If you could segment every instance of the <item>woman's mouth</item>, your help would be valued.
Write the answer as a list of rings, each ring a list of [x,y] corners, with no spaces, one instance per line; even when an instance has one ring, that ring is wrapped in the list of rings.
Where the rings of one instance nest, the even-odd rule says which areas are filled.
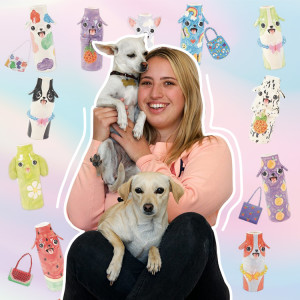
[[[150,112],[155,113],[159,113],[165,110],[165,108],[169,105],[165,103],[148,103],[148,105]]]

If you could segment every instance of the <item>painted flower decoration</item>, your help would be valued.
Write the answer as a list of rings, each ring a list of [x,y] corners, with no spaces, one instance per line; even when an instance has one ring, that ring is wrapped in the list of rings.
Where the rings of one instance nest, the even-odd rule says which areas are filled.
[[[29,191],[28,196],[30,198],[37,199],[41,194],[41,185],[38,181],[34,181],[33,180],[32,185],[27,186],[27,190]]]

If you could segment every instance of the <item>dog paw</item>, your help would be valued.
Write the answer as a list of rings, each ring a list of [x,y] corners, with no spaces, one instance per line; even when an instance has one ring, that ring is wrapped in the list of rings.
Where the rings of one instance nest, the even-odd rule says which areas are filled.
[[[123,115],[119,114],[117,123],[121,129],[125,131],[127,127],[128,123],[127,119],[127,115],[124,116],[126,117],[122,117],[122,116]]]
[[[141,128],[137,126],[135,126],[133,130],[133,134],[134,138],[136,138],[138,140],[142,137],[143,133],[143,128]]]
[[[110,263],[110,264],[106,272],[107,274],[107,278],[110,282],[110,285],[114,285],[113,284],[117,279],[120,273],[121,267],[122,266],[116,266],[116,264],[114,263]]]
[[[148,261],[147,266],[148,271],[153,275],[160,271],[161,267],[162,264],[160,255],[158,249],[155,247],[151,247],[149,251]]]

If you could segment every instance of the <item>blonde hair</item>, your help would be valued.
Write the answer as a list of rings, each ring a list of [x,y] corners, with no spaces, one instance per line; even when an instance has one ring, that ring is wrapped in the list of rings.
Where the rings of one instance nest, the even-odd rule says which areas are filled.
[[[168,60],[173,70],[177,80],[185,98],[185,103],[182,118],[177,130],[172,146],[164,160],[167,165],[179,158],[182,153],[190,148],[194,144],[197,142],[201,142],[205,136],[203,135],[202,124],[201,120],[203,107],[200,91],[199,76],[195,63],[190,56],[182,51],[176,49],[164,47],[159,47],[149,52],[146,58],[147,61],[153,57],[160,57]],[[144,134],[149,144],[155,144],[158,137],[158,131],[154,128],[146,121],[144,129]]]

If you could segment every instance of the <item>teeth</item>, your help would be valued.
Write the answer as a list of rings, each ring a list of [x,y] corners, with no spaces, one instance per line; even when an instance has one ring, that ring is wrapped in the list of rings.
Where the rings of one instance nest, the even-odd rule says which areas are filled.
[[[150,104],[149,106],[152,108],[156,109],[161,108],[167,107],[166,106],[166,104]]]

